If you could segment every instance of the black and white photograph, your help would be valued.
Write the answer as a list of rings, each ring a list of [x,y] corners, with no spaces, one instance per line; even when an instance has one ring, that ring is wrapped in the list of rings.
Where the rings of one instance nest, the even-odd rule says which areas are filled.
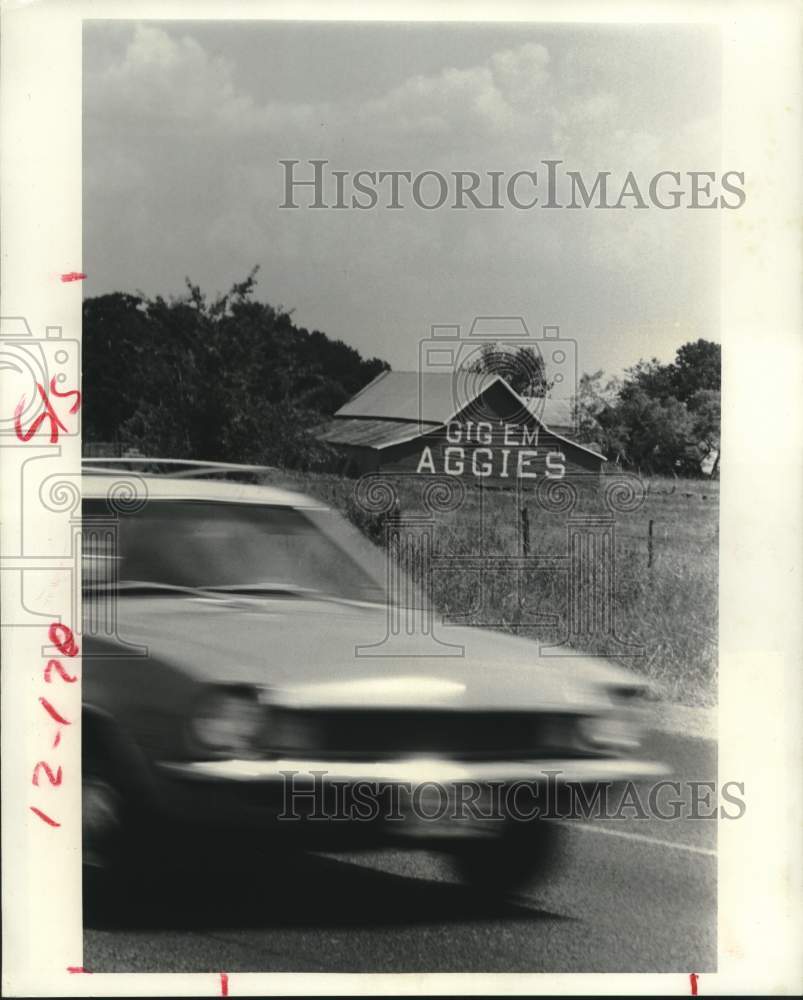
[[[32,962],[28,934],[56,935],[66,912],[74,923],[60,995],[95,993],[131,974],[158,974],[160,987],[226,996],[250,992],[244,974],[371,975],[372,988],[341,977],[343,991],[444,992],[447,982],[540,991],[533,976],[557,975],[558,992],[598,992],[591,974],[659,975],[646,990],[698,996],[737,980],[748,924],[733,905],[783,883],[791,935],[801,886],[789,811],[778,850],[760,843],[777,791],[800,782],[751,748],[772,742],[774,704],[794,700],[794,658],[772,620],[792,629],[800,561],[776,539],[799,500],[800,459],[779,412],[801,356],[776,298],[762,326],[725,292],[740,239],[760,279],[775,273],[753,203],[768,196],[733,138],[732,45],[725,17],[556,17],[444,18],[276,16],[257,3],[231,17],[211,4],[170,16],[132,5],[94,4],[64,23],[80,114],[48,137],[55,161],[71,142],[69,233],[29,282],[15,262],[6,287],[33,290],[46,279],[69,307],[27,309],[22,294],[5,294],[0,335],[4,479],[3,636],[31,679],[4,677],[3,706],[24,702],[26,751],[3,811],[24,810],[29,867],[3,878],[13,900],[62,884],[70,899],[12,936]],[[760,484],[785,474],[789,490],[759,510]],[[762,152],[788,177],[787,146]],[[756,403],[740,402],[754,356]],[[795,993],[790,963],[772,987]],[[22,841],[4,819],[4,853]],[[12,192],[27,185],[11,156]],[[743,858],[742,887],[726,859]],[[777,571],[762,593],[761,566]]]
[[[211,962],[234,971],[716,971],[716,817],[745,809],[738,787],[718,787],[716,763],[717,591],[721,363],[716,275],[720,211],[739,211],[745,177],[718,167],[719,42],[713,29],[562,26],[97,22],[84,27],[84,254],[83,357],[84,545],[83,818],[85,965],[107,971],[199,971]],[[148,500],[119,516],[119,551],[110,553],[108,487],[122,470],[140,475]],[[110,575],[118,587],[113,631],[102,614]],[[93,908],[111,875],[130,884]]]

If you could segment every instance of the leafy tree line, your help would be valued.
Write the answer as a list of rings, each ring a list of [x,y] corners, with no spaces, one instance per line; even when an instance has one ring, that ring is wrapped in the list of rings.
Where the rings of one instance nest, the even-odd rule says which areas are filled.
[[[116,293],[86,299],[83,308],[84,435],[87,442],[105,441],[164,457],[269,463],[289,467],[315,467],[328,461],[327,449],[310,435],[310,430],[389,365],[376,358],[366,359],[343,342],[294,325],[291,312],[254,299],[257,268],[244,280],[211,302],[189,279],[185,295],[171,299]]]
[[[309,432],[389,365],[378,358],[365,359],[346,343],[294,325],[291,311],[255,300],[256,270],[213,301],[188,279],[185,294],[171,299],[116,293],[86,299],[83,308],[84,439],[89,443],[101,441],[165,457],[254,462],[313,469],[328,465],[334,456]],[[620,379],[605,379],[602,370],[582,376],[574,402],[578,441],[596,444],[609,458],[648,473],[699,474],[701,457],[718,453],[720,428],[720,346],[704,339],[681,346],[672,364],[641,360]],[[487,345],[470,370],[498,372],[524,395],[548,395],[551,388],[541,356],[529,348]]]
[[[718,463],[720,423],[721,349],[719,344],[701,339],[679,347],[673,363],[663,364],[656,359],[640,362],[626,370],[624,378],[606,378],[602,370],[582,376],[573,402],[577,439],[582,443],[594,444],[613,461],[649,473],[676,473],[700,475],[702,460],[708,457],[710,470],[715,473]],[[553,388],[540,353],[528,345],[485,344],[467,370],[502,375],[516,391],[525,396],[548,396]]]
[[[664,365],[655,359],[640,362],[627,370],[623,379],[606,379],[602,370],[582,376],[575,401],[575,415],[579,441],[595,444],[611,459],[648,473],[700,474],[702,460],[708,456],[710,471],[716,474],[720,441],[721,347],[713,342],[700,339],[680,346],[673,362]]]

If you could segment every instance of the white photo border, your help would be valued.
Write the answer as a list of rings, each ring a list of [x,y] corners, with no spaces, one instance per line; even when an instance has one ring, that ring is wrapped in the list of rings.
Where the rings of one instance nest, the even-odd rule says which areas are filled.
[[[313,3],[155,0],[7,0],[2,9],[2,316],[25,316],[35,336],[53,326],[80,340],[81,285],[60,280],[63,273],[82,271],[82,32],[84,19],[203,20],[225,19],[498,21],[710,24],[720,28],[723,54],[723,167],[745,171],[746,203],[739,212],[721,213],[722,243],[723,446],[721,463],[719,773],[745,781],[746,814],[737,822],[719,821],[718,973],[701,976],[699,994],[794,993],[800,988],[801,890],[801,622],[802,378],[800,278],[801,111],[800,6],[791,2],[740,3],[502,2]],[[53,729],[39,702],[46,631],[4,625],[2,630],[3,990],[7,996],[221,996],[220,974],[94,974],[82,972],[79,685],[63,693],[64,712],[76,719],[61,747],[64,784],[50,793],[62,823],[57,836],[31,813],[31,770]],[[232,974],[228,982],[229,995],[376,994],[689,994],[687,974]],[[19,503],[36,519],[36,499],[19,498],[23,483],[9,479],[12,446],[0,443],[2,554],[13,552]],[[53,613],[67,623],[74,604],[62,573],[43,571],[41,587],[51,593]],[[63,437],[54,468],[66,477],[80,475],[80,437]],[[47,539],[53,551],[69,547],[66,536]]]

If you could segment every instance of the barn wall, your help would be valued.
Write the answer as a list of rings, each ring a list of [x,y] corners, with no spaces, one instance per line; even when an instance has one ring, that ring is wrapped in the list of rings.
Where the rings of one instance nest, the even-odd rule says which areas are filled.
[[[603,460],[546,430],[503,385],[497,384],[465,408],[443,429],[431,432],[404,443],[379,449],[362,446],[339,446],[348,463],[350,472],[358,474],[377,470],[425,475],[451,475],[473,481],[483,480],[489,486],[510,486],[520,476],[523,482],[601,473]]]
[[[422,474],[455,475],[472,480],[483,478],[490,485],[501,485],[517,477],[520,461],[523,479],[560,478],[580,473],[599,473],[601,461],[540,429],[537,440],[530,440],[536,429],[533,422],[527,429],[527,436],[522,435],[520,425],[503,424],[494,428],[489,442],[472,440],[449,441],[444,433],[427,435],[408,443],[383,450],[380,456],[380,469],[388,471],[418,472]]]
[[[545,478],[558,479],[580,473],[599,473],[601,460],[546,430],[503,385],[497,384],[467,406],[443,430],[428,434],[414,441],[382,450],[380,462],[382,469],[443,475],[455,475],[471,480],[483,479],[487,484],[503,486],[521,476],[523,481]]]

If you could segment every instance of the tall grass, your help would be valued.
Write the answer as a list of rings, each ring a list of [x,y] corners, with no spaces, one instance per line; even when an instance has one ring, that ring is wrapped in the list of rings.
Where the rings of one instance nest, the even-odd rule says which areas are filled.
[[[643,655],[623,658],[619,661],[648,677],[663,696],[682,703],[712,706],[716,701],[717,675],[718,534],[719,493],[716,481],[649,479],[647,499],[636,512],[616,514],[615,577],[614,601],[617,636],[643,647]],[[432,572],[432,594],[435,607],[447,617],[526,636],[547,645],[561,641],[566,632],[567,580],[565,572],[503,569],[483,572],[455,568],[454,564]],[[474,554],[514,555],[521,553],[520,506],[513,492],[486,493],[486,517],[481,531],[478,491],[470,487],[459,509],[437,516],[433,545],[435,556]],[[380,543],[385,531],[382,516],[366,514],[354,500],[355,481],[328,474],[286,472],[284,485],[316,496],[348,515],[373,541]],[[525,495],[530,525],[531,553],[561,555],[567,553],[566,515],[547,512]],[[420,483],[399,480],[400,511],[410,513],[421,510]],[[652,558],[649,566],[648,529],[652,521]],[[590,639],[583,648],[594,653],[599,643]]]

